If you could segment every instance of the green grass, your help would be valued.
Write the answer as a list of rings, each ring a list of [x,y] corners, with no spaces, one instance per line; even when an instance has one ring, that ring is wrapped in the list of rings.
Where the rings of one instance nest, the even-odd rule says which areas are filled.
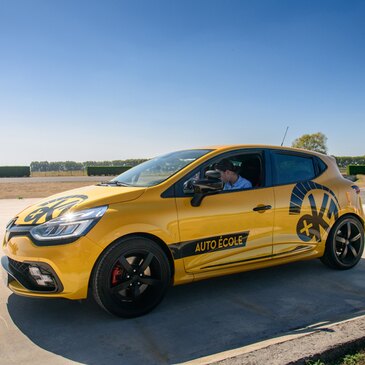
[[[307,360],[306,365],[326,365],[325,363],[320,360],[313,361],[311,360],[309,361],[308,362]]]
[[[351,355],[347,355],[343,358],[342,363],[339,364],[341,365],[364,365],[365,363],[365,353],[363,350],[362,352]]]
[[[365,350],[360,350],[362,351],[352,354],[348,354],[341,358],[335,361],[329,362],[322,361],[321,359],[316,360],[312,360],[306,361],[306,365],[365,365]]]

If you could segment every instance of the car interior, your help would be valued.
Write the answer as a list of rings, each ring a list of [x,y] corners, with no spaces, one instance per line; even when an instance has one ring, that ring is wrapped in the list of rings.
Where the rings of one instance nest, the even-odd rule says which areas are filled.
[[[232,156],[228,158],[237,169],[237,173],[242,177],[248,180],[252,183],[252,187],[255,188],[263,186],[263,165],[261,156],[257,153],[253,154],[244,154]],[[215,163],[209,165],[205,170],[205,172],[209,170],[214,170],[216,165],[218,161],[213,162]]]

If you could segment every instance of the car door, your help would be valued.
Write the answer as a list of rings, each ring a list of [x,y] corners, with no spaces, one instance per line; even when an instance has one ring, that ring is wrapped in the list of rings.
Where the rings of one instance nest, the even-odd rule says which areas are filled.
[[[273,257],[282,256],[294,255],[315,249],[321,241],[324,234],[330,226],[330,222],[337,218],[338,206],[337,198],[331,189],[321,184],[317,177],[321,173],[317,158],[309,154],[277,150],[272,152],[271,158],[274,177],[274,188],[276,212],[275,215],[273,243]]]
[[[217,162],[223,158],[244,159],[248,156],[259,156],[261,163],[261,182],[252,188],[244,190],[221,191],[213,195],[209,195],[204,198],[199,206],[191,206],[192,194],[177,193],[176,200],[181,244],[180,249],[181,257],[183,257],[186,271],[192,273],[200,273],[215,270],[222,270],[251,263],[256,260],[266,260],[271,258],[272,252],[272,233],[274,217],[274,199],[273,188],[267,185],[265,155],[264,150],[258,151],[243,150],[217,157],[209,163]],[[203,166],[198,170],[193,172],[191,176],[199,174],[206,170],[208,166]]]

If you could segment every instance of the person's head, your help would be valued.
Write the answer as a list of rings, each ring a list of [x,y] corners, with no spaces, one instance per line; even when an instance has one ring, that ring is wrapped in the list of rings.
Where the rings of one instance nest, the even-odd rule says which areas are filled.
[[[238,176],[237,172],[235,167],[230,160],[226,159],[223,159],[215,165],[215,169],[220,172],[221,178],[221,180],[225,183],[229,182],[233,183],[237,180]]]

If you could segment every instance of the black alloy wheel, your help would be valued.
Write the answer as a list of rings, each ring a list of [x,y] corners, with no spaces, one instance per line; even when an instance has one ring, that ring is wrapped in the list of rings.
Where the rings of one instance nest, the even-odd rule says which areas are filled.
[[[108,249],[101,257],[98,262],[94,272],[92,284],[94,297],[99,305],[112,314],[122,317],[128,318],[142,315],[150,311],[160,303],[171,281],[171,272],[169,262],[163,250],[153,241],[142,237],[133,237],[122,240]]]
[[[340,269],[349,269],[356,265],[361,258],[364,248],[364,228],[361,222],[353,216],[346,216],[338,220],[333,227],[328,237],[324,255],[321,259],[325,264],[333,268]]]

